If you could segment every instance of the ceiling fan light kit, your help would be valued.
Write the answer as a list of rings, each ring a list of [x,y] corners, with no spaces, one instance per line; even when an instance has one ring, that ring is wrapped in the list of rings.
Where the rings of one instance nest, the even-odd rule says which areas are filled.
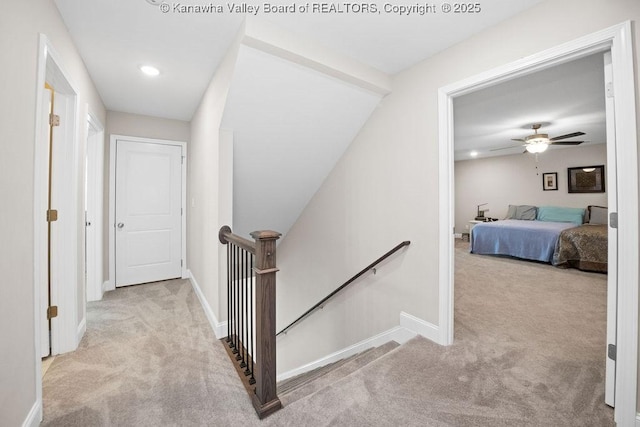
[[[535,134],[527,136],[525,140],[527,144],[548,144],[549,142],[548,134],[541,134],[535,133]]]
[[[548,148],[548,144],[545,142],[539,142],[535,143],[528,143],[524,148],[528,151],[527,152],[536,154],[544,152]]]
[[[522,142],[527,152],[536,154],[544,152],[550,144],[561,145],[578,145],[583,143],[585,141],[560,141],[562,140],[578,136],[585,135],[585,133],[580,131],[551,138],[545,133],[538,133],[538,128],[539,130],[543,124],[537,123],[530,126],[534,130],[534,134],[529,135],[524,138],[516,138],[511,140],[514,141]],[[511,146],[513,147],[496,148],[489,151],[495,151],[505,149],[517,148],[517,146]]]

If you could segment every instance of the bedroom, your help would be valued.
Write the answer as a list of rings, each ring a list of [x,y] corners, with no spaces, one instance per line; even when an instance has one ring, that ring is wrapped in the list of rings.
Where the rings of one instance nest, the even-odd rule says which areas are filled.
[[[604,62],[602,53],[591,56],[457,98],[454,103],[455,127],[455,232],[457,237],[467,236],[479,209],[485,211],[484,216],[504,220],[510,205],[552,206],[584,209],[591,205],[608,206],[608,192],[569,193],[568,168],[603,165],[605,178],[608,172],[607,161]],[[456,335],[464,337],[472,330],[476,340],[491,340],[497,349],[503,343],[506,347],[545,354],[542,358],[568,366],[571,352],[589,353],[594,376],[585,374],[581,380],[591,385],[596,409],[606,418],[608,409],[605,405],[605,356],[607,321],[607,275],[571,269],[563,270],[547,264],[469,253],[469,243],[458,238],[456,242],[456,315]],[[524,151],[523,141],[511,141],[534,134],[531,125],[541,123],[540,133],[548,134],[550,138],[577,132],[585,134],[561,141],[585,141],[571,146],[553,146],[538,155]],[[537,383],[560,390],[564,387],[553,379],[551,371],[531,365],[531,370],[541,375],[549,374],[549,378],[537,378]],[[533,342],[530,347],[514,345],[512,334],[520,334]],[[544,188],[543,174],[553,174],[554,182]],[[538,324],[532,330],[526,327],[533,318]],[[514,287],[519,277],[523,278],[520,289]],[[606,402],[613,402],[608,390]],[[550,329],[555,329],[553,338],[548,335]],[[571,292],[581,297],[575,301]],[[588,313],[587,317],[581,317],[580,311]],[[588,325],[581,329],[578,324]]]
[[[455,104],[455,207],[455,233],[467,233],[480,205],[488,217],[504,219],[509,205],[555,206],[585,208],[589,205],[607,206],[607,193],[568,193],[568,168],[597,165],[604,165],[607,170],[605,99],[604,90],[604,67],[602,54],[595,54],[588,57],[457,98]],[[522,143],[511,139],[522,138],[534,133],[530,126],[537,123],[543,124],[538,133],[548,133],[550,138],[575,132],[582,132],[586,134],[559,141],[585,141],[579,145],[563,146],[554,144],[546,151],[537,155],[525,151]],[[556,190],[544,190],[542,177],[546,173],[557,173]]]

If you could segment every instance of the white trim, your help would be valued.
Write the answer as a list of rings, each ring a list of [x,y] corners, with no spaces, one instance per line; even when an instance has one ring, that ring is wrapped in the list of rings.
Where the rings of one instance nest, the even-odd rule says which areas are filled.
[[[434,342],[440,344],[439,340],[441,339],[440,332],[438,326],[432,324],[426,321],[404,312],[400,312],[400,326]]]
[[[614,77],[616,121],[618,184],[618,192],[626,196],[618,199],[619,224],[618,231],[619,252],[618,263],[618,324],[615,421],[620,425],[632,425],[636,421],[638,357],[638,261],[639,254],[638,211],[638,164],[637,149],[633,39],[630,20],[614,26],[453,84],[440,88],[438,95],[439,109],[439,164],[440,269],[439,324],[445,345],[453,342],[453,245],[452,237],[454,207],[453,156],[453,98],[477,90],[517,77],[611,48]]]
[[[86,331],[87,326],[86,321],[86,315],[81,321],[77,328],[76,335],[76,343],[77,341],[76,347],[78,346],[84,335]]]
[[[369,349],[383,345],[389,342],[394,341],[403,344],[418,335],[437,343],[439,343],[440,334],[437,326],[416,317],[405,312],[400,312],[400,325],[369,338],[342,349],[302,366],[277,375],[277,381],[281,381],[313,370],[329,364],[349,357]]]
[[[206,316],[217,339],[223,338],[227,336],[227,321],[219,322],[196,280],[191,271],[188,269],[188,277],[197,296],[202,306]]]
[[[104,222],[103,207],[104,185],[104,127],[97,117],[87,104],[87,124],[90,129],[87,136],[86,157],[86,171],[87,175],[85,181],[87,186],[85,190],[87,210],[90,217],[84,219],[91,222],[93,239],[87,237],[87,229],[85,225],[86,257],[86,264],[85,268],[87,272],[86,293],[87,302],[101,300],[104,294],[103,283],[103,230]]]
[[[22,424],[22,427],[35,427],[39,426],[43,418],[42,413],[42,400],[40,399],[34,403],[31,409]],[[40,372],[40,376],[42,375]]]
[[[390,75],[328,48],[309,39],[305,39],[298,34],[293,34],[265,20],[246,17],[241,43],[245,45],[293,63],[381,95],[386,95],[391,92],[392,80]]]
[[[109,290],[112,290],[111,287],[109,280],[107,280],[103,282],[101,288],[102,295]]]
[[[609,266],[617,266],[613,268],[608,268],[606,297],[607,301],[606,324],[606,345],[616,345],[617,333],[617,290],[618,282],[617,273],[618,245],[617,241],[618,230],[608,225],[608,251],[607,258]],[[617,170],[616,151],[615,118],[615,101],[613,97],[605,96],[606,149],[607,167],[606,176],[607,184],[607,204],[609,212],[618,212]],[[615,378],[616,362],[607,356],[605,360],[605,403],[611,407],[615,407]],[[603,83],[606,87],[613,84],[613,77],[611,61],[611,51],[606,51],[603,56],[604,62],[604,79]]]
[[[40,307],[43,289],[47,282],[47,225],[44,219],[48,201],[48,168],[49,146],[45,131],[44,115],[41,110],[44,98],[45,82],[50,81],[57,91],[56,109],[62,108],[66,119],[59,130],[64,132],[63,144],[57,144],[65,148],[60,153],[63,160],[62,167],[54,168],[55,180],[61,184],[63,188],[72,190],[62,192],[57,209],[62,212],[56,228],[59,237],[56,241],[55,253],[66,255],[55,257],[59,267],[57,278],[58,285],[54,286],[51,293],[52,303],[59,306],[59,316],[52,321],[51,341],[52,355],[73,350],[77,347],[77,304],[79,252],[78,243],[78,129],[78,91],[65,71],[60,57],[45,34],[39,34],[36,88],[35,132],[34,149],[34,267],[34,322],[35,358],[34,364],[35,380],[36,404],[35,416],[42,418],[41,330],[41,318],[44,314]]]
[[[187,181],[187,143],[183,141],[128,136],[115,134],[111,134],[109,147],[110,153],[109,188],[109,220],[108,224],[109,228],[109,269],[108,290],[115,290],[115,182],[116,152],[116,144],[117,140],[125,140],[131,142],[171,145],[177,145],[181,147],[183,159],[182,168],[182,189],[181,193],[182,215],[181,247],[182,259],[181,278],[188,279],[186,240],[187,230],[186,224],[187,210],[186,202],[187,198],[187,193],[186,189]]]
[[[343,349],[330,354],[315,361],[309,363],[302,366],[277,375],[277,381],[281,381],[304,373],[357,354],[369,349],[383,345],[391,341],[395,341],[401,344],[416,336],[416,333],[400,326],[397,326],[389,330],[359,342]]]
[[[48,39],[40,33],[39,38],[37,69],[37,87],[36,94],[37,98],[36,107],[34,153],[34,278],[34,306],[35,374],[36,401],[34,407],[39,406],[35,411],[40,414],[39,420],[42,420],[42,398],[41,323],[42,319],[41,304],[43,281],[46,281],[46,255],[47,241],[46,228],[41,216],[47,205],[45,187],[47,183],[47,176],[46,169],[48,148],[43,146],[41,142],[45,137],[43,133],[43,126],[40,107],[44,100],[44,85],[46,77],[46,64]],[[34,410],[32,409],[23,425],[26,425]]]
[[[636,417],[635,424],[636,427],[640,427],[640,413],[636,413]]]

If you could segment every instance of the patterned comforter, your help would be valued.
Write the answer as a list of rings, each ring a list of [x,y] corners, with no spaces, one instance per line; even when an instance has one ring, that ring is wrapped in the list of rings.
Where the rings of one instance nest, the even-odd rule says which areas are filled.
[[[552,264],[559,267],[572,267],[588,271],[607,272],[608,249],[607,225],[601,225],[585,224],[580,226],[564,230],[561,232],[554,252]]]

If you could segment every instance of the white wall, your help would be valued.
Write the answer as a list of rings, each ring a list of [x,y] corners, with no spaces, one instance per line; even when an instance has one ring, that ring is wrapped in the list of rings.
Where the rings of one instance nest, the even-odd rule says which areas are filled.
[[[349,291],[303,322],[278,341],[278,371],[291,369],[395,326],[401,310],[438,326],[439,251],[438,184],[438,89],[444,86],[624,21],[640,18],[640,3],[635,0],[618,0],[606,2],[599,0],[549,0],[536,6],[438,54],[395,76],[392,93],[386,97],[311,201],[279,247],[278,326],[282,327],[361,268],[402,240],[409,239],[412,243],[403,254],[395,257],[388,266],[379,268],[377,276],[368,276],[353,285],[359,291]],[[536,31],[522,31],[531,26],[531,22],[536,22]],[[574,18],[579,9],[580,19]]]
[[[568,167],[604,165],[606,174],[606,144],[598,144],[589,146],[550,150],[538,156],[537,171],[535,156],[530,154],[520,154],[469,160],[455,162],[455,231],[459,233],[468,232],[469,221],[475,217],[478,204],[489,203],[484,207],[490,210],[484,215],[504,220],[509,204],[517,205],[524,204],[539,206],[560,206],[585,208],[589,205],[607,206],[607,193],[568,193]],[[557,172],[558,191],[543,191],[542,182],[542,173]]]
[[[78,135],[79,187],[70,190],[78,193],[78,218],[83,218],[84,195],[82,190],[86,139],[86,103],[99,120],[105,123],[105,109],[61,18],[51,0],[23,0],[3,3],[0,15],[0,51],[4,66],[0,68],[0,80],[2,84],[0,140],[3,145],[3,154],[0,158],[0,199],[2,203],[2,220],[0,224],[0,270],[3,274],[0,289],[0,370],[0,425],[13,426],[21,425],[37,408],[37,393],[35,363],[36,358],[34,334],[34,166],[37,58],[39,33],[45,33],[62,60],[64,68],[79,91]],[[84,296],[83,256],[79,256],[77,295]],[[83,251],[84,224],[78,224],[78,252]],[[83,321],[80,312],[78,321]]]
[[[107,111],[106,134],[106,141],[109,142],[109,135],[114,134],[147,138],[162,139],[188,142],[190,138],[190,123],[186,121],[153,117],[128,113],[111,111]],[[106,151],[106,158],[108,158],[108,148]]]
[[[230,221],[230,206],[220,206],[220,203],[231,203],[231,181],[228,175],[233,170],[227,163],[231,156],[231,149],[232,135],[227,132],[221,132],[220,127],[239,46],[239,38],[229,49],[227,54],[212,79],[191,122],[191,138],[188,152],[187,215],[187,257],[188,267],[193,277],[200,287],[209,307],[218,321],[224,321],[226,316],[226,290],[219,286],[219,254],[221,247],[218,237],[218,231],[222,225],[221,220]]]

